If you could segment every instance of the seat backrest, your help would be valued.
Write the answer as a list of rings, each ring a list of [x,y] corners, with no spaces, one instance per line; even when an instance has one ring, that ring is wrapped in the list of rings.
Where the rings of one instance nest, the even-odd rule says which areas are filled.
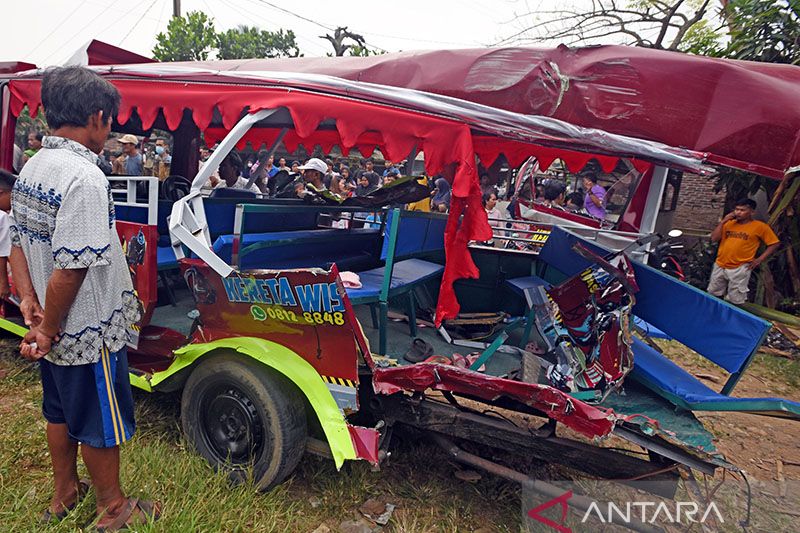
[[[634,314],[732,374],[722,391],[725,395],[729,393],[749,363],[771,327],[770,323],[743,310],[639,262],[632,262],[639,291],[635,296]],[[573,251],[572,246],[578,242],[603,256],[611,252],[593,243],[585,240],[559,227],[554,227],[538,258],[567,276],[577,274],[589,266],[590,262]]]
[[[386,234],[381,252],[381,259],[386,260],[389,255],[393,255],[394,260],[398,260],[444,250],[444,232],[447,222],[447,216],[441,214],[393,209],[388,212],[386,224]],[[396,224],[396,232],[395,243],[391,242],[391,234]],[[390,247],[394,244],[393,253]]]
[[[148,214],[147,207],[143,206],[132,206],[115,204],[115,219],[121,221],[143,224],[147,224],[147,216]]]
[[[211,193],[210,198],[226,198],[249,199],[257,199],[257,193],[249,190],[224,187],[222,188],[215,188]]]
[[[311,229],[317,229],[317,213],[312,210],[298,208],[297,212],[288,213],[284,212],[249,213],[245,219],[244,233],[260,233],[278,231],[289,231]],[[233,234],[236,206],[240,203],[244,203],[240,200],[221,198],[206,198],[203,203],[212,243],[221,235]],[[270,199],[256,201],[251,203],[279,203],[283,205],[287,203]]]

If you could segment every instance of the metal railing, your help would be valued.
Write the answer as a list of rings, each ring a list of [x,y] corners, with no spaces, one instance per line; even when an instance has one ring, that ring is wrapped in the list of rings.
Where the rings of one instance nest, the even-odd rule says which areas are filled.
[[[531,248],[526,250],[510,248],[504,250],[508,251],[535,254],[539,253],[539,248],[545,244],[546,238],[537,240],[534,236],[546,234],[555,226],[568,230],[594,242],[598,242],[605,236],[610,237],[610,243],[608,238],[602,244],[607,247],[613,242],[617,242],[620,249],[647,234],[591,227],[577,224],[558,224],[546,223],[522,219],[495,218],[488,217],[490,223],[510,224],[518,226],[525,225],[528,229],[517,227],[500,227],[492,226],[493,241],[501,241],[528,244]],[[476,242],[473,247],[501,249],[496,247],[486,246]],[[616,251],[617,246],[610,245]]]
[[[125,189],[111,187],[112,198],[114,202],[115,206],[138,207],[147,208],[147,225],[157,225],[158,205],[158,188],[159,178],[152,176],[106,176],[110,183],[126,183]],[[137,182],[143,182],[147,183],[147,199],[143,203],[137,200]]]

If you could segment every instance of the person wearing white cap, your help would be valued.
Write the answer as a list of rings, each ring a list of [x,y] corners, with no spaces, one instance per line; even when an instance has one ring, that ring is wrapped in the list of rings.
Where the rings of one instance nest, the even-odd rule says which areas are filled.
[[[118,140],[122,145],[125,156],[124,163],[125,175],[134,176],[141,176],[143,173],[143,159],[142,155],[138,150],[139,139],[135,135],[129,134],[125,134]]]
[[[317,190],[325,190],[326,188],[323,181],[323,177],[328,170],[328,166],[321,159],[315,158],[311,158],[303,165],[298,168],[302,171],[304,182]]]

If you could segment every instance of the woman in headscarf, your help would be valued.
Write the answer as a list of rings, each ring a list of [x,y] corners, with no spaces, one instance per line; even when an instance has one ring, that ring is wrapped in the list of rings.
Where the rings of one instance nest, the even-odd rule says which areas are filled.
[[[358,179],[358,185],[356,189],[356,196],[366,196],[374,192],[380,188],[380,178],[376,172],[363,172]]]
[[[447,212],[449,209],[451,197],[451,189],[450,185],[444,177],[438,177],[434,183],[435,187],[432,193],[433,195],[431,202],[432,211],[437,212]]]

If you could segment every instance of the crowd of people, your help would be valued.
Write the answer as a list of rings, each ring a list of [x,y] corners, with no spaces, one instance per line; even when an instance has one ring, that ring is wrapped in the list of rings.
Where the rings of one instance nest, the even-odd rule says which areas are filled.
[[[204,187],[209,194],[215,189],[228,188],[248,190],[261,197],[280,198],[302,197],[310,192],[327,191],[341,198],[369,196],[379,189],[388,186],[403,174],[401,168],[405,162],[399,165],[387,160],[379,171],[371,158],[356,160],[345,158],[310,158],[303,164],[296,160],[289,163],[285,157],[275,158],[267,149],[247,154],[232,150]],[[503,221],[519,218],[528,218],[534,204],[584,214],[600,220],[606,219],[607,190],[598,183],[598,175],[591,170],[580,175],[580,186],[575,190],[569,191],[565,180],[545,178],[536,181],[531,188],[533,198],[513,193],[510,187],[494,185],[487,173],[482,175],[480,181],[483,202],[492,225],[499,228]],[[441,175],[430,177],[420,176],[417,180],[430,188],[429,198],[406,205],[406,209],[449,213],[452,192],[450,182]],[[200,163],[201,169],[214,149],[204,147],[200,151]],[[506,210],[499,207],[500,201],[507,201]]]
[[[309,192],[327,191],[341,198],[369,196],[379,189],[389,186],[402,175],[400,168],[392,161],[384,161],[380,172],[371,158],[356,160],[346,158],[324,159],[312,157],[303,164],[296,160],[288,164],[286,158],[279,156],[276,166],[274,156],[265,150],[245,156],[233,149],[221,163],[218,171],[213,173],[205,187],[207,191],[225,188],[248,190],[263,197],[280,198],[302,197]],[[416,202],[414,209],[421,210],[447,212],[450,204],[450,184],[440,177],[432,181],[436,184],[431,190],[430,197],[423,206]],[[214,148],[203,147],[200,152],[200,169],[206,163]],[[425,184],[430,181],[426,178],[420,178]]]

